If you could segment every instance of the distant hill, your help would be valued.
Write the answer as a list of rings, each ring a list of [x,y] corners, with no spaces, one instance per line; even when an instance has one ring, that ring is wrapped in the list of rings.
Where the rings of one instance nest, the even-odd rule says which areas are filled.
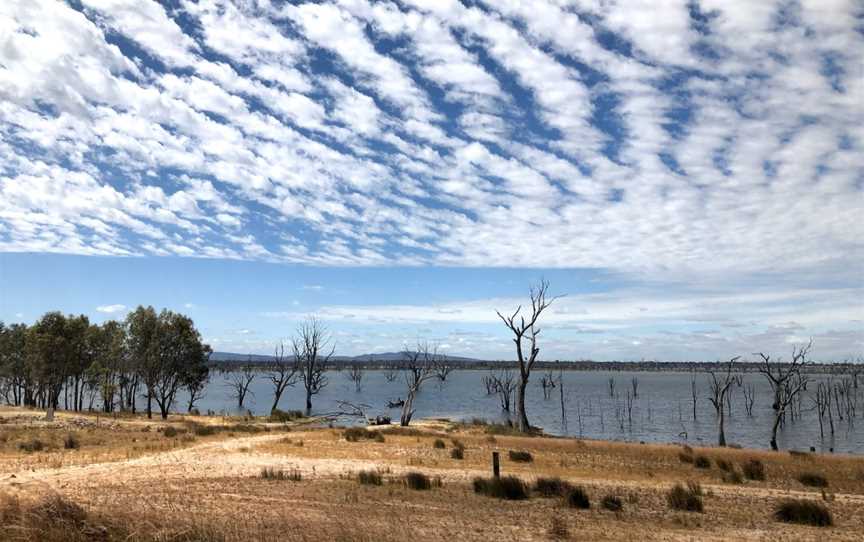
[[[244,354],[228,352],[213,352],[210,358],[210,362],[242,362],[246,361],[261,362],[266,362],[272,360],[273,356],[254,354]],[[400,352],[385,352],[387,353],[368,354],[364,354],[356,356],[333,356],[333,361],[354,362],[362,362],[379,361],[386,362],[403,360],[404,355]],[[462,362],[469,362],[482,361],[475,358],[447,355],[446,358],[450,360]]]

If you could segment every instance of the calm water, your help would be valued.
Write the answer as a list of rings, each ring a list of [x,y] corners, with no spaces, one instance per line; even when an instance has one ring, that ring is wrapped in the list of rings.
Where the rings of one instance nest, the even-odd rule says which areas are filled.
[[[625,441],[680,442],[713,445],[717,442],[717,425],[715,411],[709,401],[709,375],[697,374],[697,416],[693,419],[689,373],[597,372],[564,371],[565,419],[562,423],[559,392],[556,388],[549,399],[545,401],[540,384],[541,373],[535,371],[529,384],[526,408],[530,422],[552,434]],[[435,379],[427,381],[416,400],[416,418],[428,417],[505,419],[497,395],[487,395],[482,380],[488,371],[465,370],[452,372],[444,384]],[[793,423],[787,422],[777,435],[780,448],[808,449],[812,445],[818,450],[859,453],[864,452],[864,386],[859,382],[860,389],[854,390],[858,404],[856,420],[852,423],[835,419],[835,436],[831,438],[825,419],[825,439],[820,439],[818,417],[810,401],[817,385],[810,383],[802,404],[802,416]],[[387,401],[406,396],[406,387],[401,377],[394,382],[387,382],[383,371],[365,370],[361,391],[356,390],[346,371],[329,373],[329,385],[313,398],[313,413],[338,412],[340,400],[369,405],[368,415],[387,414],[398,421],[399,410],[386,408]],[[773,415],[770,388],[765,378],[758,374],[745,374],[744,383],[756,386],[756,399],[752,415],[747,417],[742,388],[733,387],[731,397],[732,413],[726,420],[727,442],[749,447],[768,448]],[[206,394],[196,405],[201,411],[236,412],[236,405],[223,375],[214,372]],[[272,387],[263,374],[256,377],[244,406],[256,414],[268,414],[272,401]],[[283,410],[305,408],[302,384],[285,391],[279,406]],[[633,404],[631,422],[627,420],[625,394],[630,389],[632,376],[639,380],[638,395]],[[619,398],[610,397],[608,379],[614,377]],[[616,410],[623,412],[623,428],[616,415]],[[178,408],[185,405],[185,397],[179,397]]]

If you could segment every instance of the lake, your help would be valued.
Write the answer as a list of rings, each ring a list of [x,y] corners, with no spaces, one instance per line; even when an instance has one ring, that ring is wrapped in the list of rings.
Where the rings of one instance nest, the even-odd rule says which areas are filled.
[[[529,384],[526,405],[529,422],[550,434],[609,440],[688,443],[698,445],[717,445],[717,417],[709,399],[709,374],[696,374],[697,390],[696,420],[693,416],[690,373],[663,372],[563,371],[565,415],[562,421],[559,389],[554,389],[549,399],[545,399],[540,384],[542,373],[535,371]],[[490,373],[484,370],[456,370],[442,383],[436,378],[426,382],[415,402],[415,418],[440,417],[455,419],[484,418],[490,420],[506,420],[496,395],[488,395],[481,379]],[[778,444],[783,449],[808,449],[812,446],[821,451],[864,453],[864,384],[853,390],[857,406],[857,420],[835,420],[835,435],[831,436],[825,419],[825,438],[820,438],[818,415],[813,405],[817,381],[825,376],[814,374],[802,401],[801,416],[793,422],[787,421],[778,434]],[[313,398],[313,413],[328,413],[340,410],[338,401],[369,405],[368,415],[388,414],[397,422],[400,409],[387,409],[387,401],[406,396],[406,386],[401,376],[395,382],[388,382],[383,371],[366,369],[359,392],[345,370],[328,372],[329,385]],[[726,417],[726,442],[754,448],[768,448],[773,414],[770,387],[764,376],[754,373],[743,374],[743,383],[754,387],[756,399],[750,417],[746,412],[742,387],[734,386],[731,392],[731,415]],[[200,412],[237,413],[236,402],[222,374],[214,371],[204,397],[196,405]],[[272,403],[272,385],[264,374],[258,374],[251,386],[244,407],[256,414],[267,414]],[[279,406],[283,410],[304,410],[305,393],[300,383],[285,391]],[[627,417],[626,394],[634,377],[638,379],[638,395],[633,401],[631,415]],[[617,398],[609,396],[609,378],[616,381]],[[180,394],[176,408],[185,408],[186,396]]]

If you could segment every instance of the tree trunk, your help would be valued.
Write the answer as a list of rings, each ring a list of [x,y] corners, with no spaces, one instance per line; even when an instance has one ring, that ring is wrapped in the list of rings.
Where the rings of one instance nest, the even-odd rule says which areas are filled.
[[[152,391],[148,389],[147,396],[147,408],[146,410],[148,419],[152,419]]]
[[[721,404],[719,415],[719,426],[718,445],[722,447],[726,447],[726,441],[724,427],[724,422],[725,422],[723,405]]]
[[[270,410],[271,414],[277,410],[279,401],[280,401],[282,392],[277,388],[275,391],[273,404]]]
[[[307,415],[311,413],[312,405],[312,395],[311,390],[307,388],[306,393],[306,411]]]
[[[775,414],[775,420],[772,427],[771,440],[770,444],[773,451],[777,451],[778,447],[776,437],[778,428],[780,424],[782,414],[780,410],[777,410]]]
[[[526,390],[528,382],[528,378],[524,376],[521,376],[519,385],[517,391],[517,417],[518,431],[523,432],[530,432],[530,425],[528,421],[525,406],[525,400]]]

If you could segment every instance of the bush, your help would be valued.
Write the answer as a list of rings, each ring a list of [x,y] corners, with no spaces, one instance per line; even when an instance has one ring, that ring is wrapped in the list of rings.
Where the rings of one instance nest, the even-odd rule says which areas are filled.
[[[686,488],[680,483],[675,485],[667,494],[667,501],[671,509],[694,512],[703,512],[704,508],[703,504],[701,486],[697,483],[689,482]]]
[[[380,473],[376,471],[370,470],[360,471],[357,477],[358,482],[363,485],[372,485],[379,486],[383,484],[383,479]]]
[[[785,499],[776,508],[774,515],[777,520],[783,522],[824,527],[833,525],[833,519],[829,510],[823,504],[813,501],[805,500]]]
[[[64,449],[71,449],[76,450],[80,448],[80,442],[74,433],[68,433],[64,440]]]
[[[514,462],[533,462],[533,457],[531,453],[526,451],[518,451],[510,450],[508,453],[510,460]]]
[[[741,468],[744,475],[747,479],[754,480],[765,480],[766,476],[764,463],[758,459],[751,459],[748,461],[741,464]]]
[[[798,475],[797,480],[804,485],[811,487],[816,487],[823,488],[828,487],[828,480],[822,475],[818,473],[812,472],[805,472]]]
[[[565,501],[568,506],[572,508],[585,509],[590,509],[590,499],[585,489],[581,486],[577,486],[569,489],[569,490],[566,494]]]
[[[436,449],[443,449],[447,448],[445,443],[442,439],[439,438],[434,441],[433,446]]]
[[[702,455],[697,455],[694,459],[693,465],[697,468],[704,469],[708,469],[711,467],[711,463],[710,459],[706,456]]]
[[[414,490],[429,490],[432,486],[432,481],[428,476],[420,472],[414,471],[413,472],[409,472],[404,475],[404,480],[407,487]]]
[[[727,483],[734,484],[740,484],[744,482],[744,477],[738,469],[733,466],[730,470],[727,471],[722,474],[722,480]]]
[[[177,429],[172,426],[166,426],[163,431],[163,436],[171,438],[176,437],[178,433]]]
[[[733,464],[728,460],[721,458],[714,460],[719,469],[725,472],[730,472],[733,468]]]
[[[506,476],[498,478],[474,478],[473,483],[474,492],[486,496],[509,500],[522,500],[530,498],[527,485],[520,479],[514,476]]]
[[[196,436],[208,436],[212,435],[216,433],[216,427],[209,425],[195,424],[191,427]]]
[[[460,460],[464,459],[464,448],[458,447],[452,449],[450,455],[452,459]]]
[[[349,442],[356,442],[362,439],[371,440],[378,442],[384,442],[385,440],[383,434],[377,431],[370,431],[362,427],[351,427],[344,430],[343,433],[344,438]]]
[[[565,481],[558,477],[550,478],[541,477],[536,480],[533,489],[538,494],[543,497],[557,497],[564,496],[573,487],[570,483]]]
[[[305,414],[299,410],[283,411],[279,409],[274,409],[270,414],[269,421],[274,422],[286,423],[294,420],[304,418]]]
[[[19,443],[18,448],[21,450],[29,453],[42,451],[46,449],[47,445],[42,441],[36,438],[31,439],[31,440]]]
[[[613,495],[607,495],[602,498],[601,504],[604,509],[615,512],[621,511],[623,508],[623,503],[620,497]]]
[[[692,464],[694,461],[694,456],[686,452],[680,452],[678,455],[679,460],[683,463]]]

